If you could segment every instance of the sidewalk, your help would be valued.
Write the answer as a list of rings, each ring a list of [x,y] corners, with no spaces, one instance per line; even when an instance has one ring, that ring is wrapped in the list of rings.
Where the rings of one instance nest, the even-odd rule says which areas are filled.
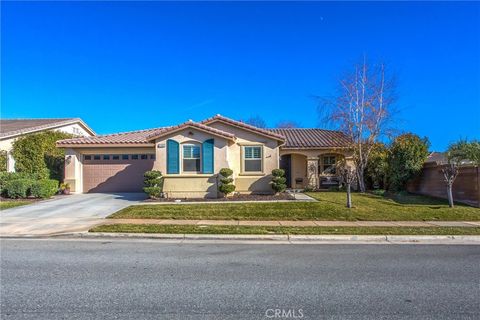
[[[105,219],[100,225],[111,224],[147,224],[170,225],[215,225],[238,226],[276,226],[299,227],[480,227],[480,221],[293,221],[271,220],[266,221],[258,220],[188,220],[166,219]]]

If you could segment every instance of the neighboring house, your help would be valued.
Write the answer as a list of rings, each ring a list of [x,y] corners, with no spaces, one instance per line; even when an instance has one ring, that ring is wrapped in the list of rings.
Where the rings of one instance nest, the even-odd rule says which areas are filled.
[[[79,118],[64,118],[62,119],[0,119],[0,150],[7,151],[7,171],[11,172],[15,172],[15,161],[11,153],[13,142],[17,139],[28,134],[37,133],[51,130],[60,131],[73,134],[79,136],[94,136],[95,132],[90,128]]]
[[[347,151],[348,138],[340,132],[318,129],[262,129],[218,115],[200,122],[188,121],[182,124],[175,126],[107,135],[63,140],[57,142],[57,146],[66,149],[65,182],[69,183],[73,192],[140,192],[143,186],[143,173],[148,170],[160,170],[164,175],[164,191],[170,197],[217,197],[218,173],[221,168],[227,167],[233,169],[236,191],[243,193],[271,193],[271,171],[278,167],[285,168],[289,187],[301,188],[307,185],[318,187],[328,187],[338,181],[333,166],[338,159],[345,157],[350,160],[350,155]]]

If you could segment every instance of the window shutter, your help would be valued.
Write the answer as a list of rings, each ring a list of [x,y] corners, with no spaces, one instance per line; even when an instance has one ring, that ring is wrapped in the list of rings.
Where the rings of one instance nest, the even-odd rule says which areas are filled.
[[[167,140],[167,174],[178,174],[179,172],[179,143],[173,140]]]
[[[202,158],[203,162],[202,169],[202,173],[213,174],[214,170],[214,139],[210,139],[203,142],[202,147]]]

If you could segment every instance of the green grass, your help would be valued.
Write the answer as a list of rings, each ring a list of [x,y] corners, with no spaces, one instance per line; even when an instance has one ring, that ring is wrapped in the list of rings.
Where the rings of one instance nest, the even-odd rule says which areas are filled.
[[[416,195],[405,195],[392,198],[386,198],[370,194],[353,194],[353,209],[345,208],[346,194],[342,192],[320,192],[307,194],[319,200],[318,202],[288,202],[266,203],[233,203],[211,204],[177,204],[143,205],[130,206],[113,214],[108,218],[179,219],[218,219],[253,220],[333,220],[356,221],[381,220],[390,221],[413,220],[417,221],[428,220],[480,220],[480,209],[459,204],[454,208],[449,208],[447,203],[442,200]]]
[[[187,225],[156,225],[118,224],[96,226],[89,232],[146,233],[190,234],[251,234],[270,235],[274,234],[283,235],[287,234],[296,235],[326,235],[330,234],[345,235],[480,235],[480,227],[381,227],[289,227],[235,226],[209,226]]]
[[[0,204],[0,210],[3,210],[19,206],[27,205],[28,204],[32,202],[28,201],[24,201],[18,200],[20,201],[1,201]]]

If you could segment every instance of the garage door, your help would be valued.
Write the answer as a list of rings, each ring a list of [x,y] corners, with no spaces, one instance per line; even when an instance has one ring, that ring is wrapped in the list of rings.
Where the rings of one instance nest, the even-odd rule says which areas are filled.
[[[143,184],[143,174],[147,171],[152,170],[154,162],[154,155],[144,154],[128,154],[118,155],[97,154],[93,155],[84,155],[83,168],[83,191],[92,193],[96,192],[100,193],[123,192],[142,192]]]

